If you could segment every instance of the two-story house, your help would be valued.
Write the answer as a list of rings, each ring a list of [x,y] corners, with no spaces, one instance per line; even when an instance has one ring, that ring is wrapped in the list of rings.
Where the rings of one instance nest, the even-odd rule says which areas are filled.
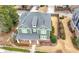
[[[34,12],[26,12],[22,14],[19,20],[19,23],[17,29],[18,33],[16,35],[16,40],[46,40],[50,39],[51,23],[51,14],[46,13]]]

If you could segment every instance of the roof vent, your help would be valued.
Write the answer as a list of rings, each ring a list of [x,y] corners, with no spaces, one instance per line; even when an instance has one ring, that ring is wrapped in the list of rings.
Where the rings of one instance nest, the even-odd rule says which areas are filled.
[[[34,16],[32,22],[32,27],[36,27],[37,23],[37,16]]]

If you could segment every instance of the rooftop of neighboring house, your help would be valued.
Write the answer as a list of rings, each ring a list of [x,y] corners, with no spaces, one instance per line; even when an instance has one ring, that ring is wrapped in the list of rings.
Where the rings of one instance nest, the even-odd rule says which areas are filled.
[[[74,10],[73,17],[72,19],[74,24],[79,31],[79,8],[78,8]]]
[[[72,13],[72,9],[71,11],[70,5],[56,5],[55,8],[55,12],[59,12],[68,13]]]

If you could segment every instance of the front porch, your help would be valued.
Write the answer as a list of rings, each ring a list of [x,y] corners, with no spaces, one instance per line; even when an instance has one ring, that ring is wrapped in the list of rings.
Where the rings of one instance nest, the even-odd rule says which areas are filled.
[[[46,39],[48,40],[17,40],[17,42],[16,43],[20,46],[26,46],[31,47],[32,45],[41,46],[52,46],[53,45],[50,40],[51,39]],[[14,44],[15,44],[15,43],[14,42]]]

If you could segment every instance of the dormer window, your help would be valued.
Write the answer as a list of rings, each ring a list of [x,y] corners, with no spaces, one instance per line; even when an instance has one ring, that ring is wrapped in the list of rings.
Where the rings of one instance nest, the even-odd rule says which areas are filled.
[[[33,27],[36,27],[36,25],[33,25]]]

